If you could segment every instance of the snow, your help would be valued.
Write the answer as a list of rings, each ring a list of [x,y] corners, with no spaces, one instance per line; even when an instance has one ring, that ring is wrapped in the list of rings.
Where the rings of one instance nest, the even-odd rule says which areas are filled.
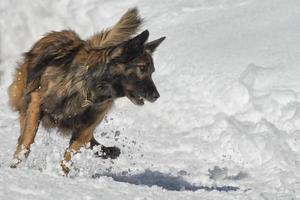
[[[0,199],[140,199],[217,199],[290,200],[300,199],[300,59],[300,0],[198,0],[182,1],[178,0],[152,1],[133,0],[129,1],[106,1],[92,0],[70,1],[43,1],[1,0],[0,5],[1,44],[0,53],[1,89],[0,98]],[[121,99],[117,101],[112,111],[97,129],[96,136],[104,145],[115,145],[121,148],[121,156],[116,160],[103,160],[94,157],[90,150],[83,149],[74,159],[74,167],[69,178],[62,176],[59,164],[69,139],[63,137],[55,130],[48,132],[42,128],[38,132],[36,141],[32,146],[31,153],[26,162],[16,169],[9,168],[17,139],[19,127],[16,114],[8,109],[6,89],[11,80],[11,74],[22,52],[26,51],[47,31],[72,28],[85,38],[97,31],[114,24],[127,9],[135,6],[139,7],[142,16],[147,20],[145,26],[150,32],[150,39],[168,36],[154,55],[156,70],[153,78],[161,95],[157,102],[140,107],[133,105],[128,99]]]

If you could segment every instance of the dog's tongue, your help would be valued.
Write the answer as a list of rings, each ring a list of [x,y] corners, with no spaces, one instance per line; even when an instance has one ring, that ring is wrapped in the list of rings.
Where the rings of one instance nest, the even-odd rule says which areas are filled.
[[[133,92],[128,91],[126,94],[126,95],[131,101],[133,103],[136,105],[144,105],[144,101],[142,97],[136,95],[135,96]]]

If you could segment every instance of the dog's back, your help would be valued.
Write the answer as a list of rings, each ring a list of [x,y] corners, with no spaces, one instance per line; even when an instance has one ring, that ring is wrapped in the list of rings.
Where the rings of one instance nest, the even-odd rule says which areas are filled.
[[[9,101],[12,108],[16,111],[22,112],[22,110],[26,110],[26,96],[38,88],[40,83],[40,79],[47,66],[52,65],[60,66],[72,61],[76,52],[83,46],[83,41],[77,36],[75,32],[68,30],[58,32],[52,32],[48,34],[37,42],[34,45],[30,51],[24,54],[24,60],[22,64],[20,64],[15,73],[13,82],[10,86],[8,90],[9,97]]]

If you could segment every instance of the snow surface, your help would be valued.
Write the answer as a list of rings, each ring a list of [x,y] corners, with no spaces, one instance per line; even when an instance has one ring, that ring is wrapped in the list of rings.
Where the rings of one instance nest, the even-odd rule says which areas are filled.
[[[194,0],[184,1],[174,0],[128,1],[72,0],[48,1],[1,0],[0,5],[1,44],[0,55],[1,86],[0,99],[0,199],[122,199],[126,200],[159,199],[217,199],[289,200],[300,199],[300,21],[300,0]],[[16,114],[8,109],[6,89],[11,80],[11,74],[22,52],[27,51],[45,32],[70,28],[75,30],[84,38],[115,23],[126,10],[135,6],[139,8],[142,16],[147,19],[144,28],[149,29],[151,39],[168,36],[155,55],[156,72],[153,77],[162,97],[154,104],[148,103],[142,107],[135,106],[127,99],[117,100],[113,110],[97,130],[96,137],[106,145],[117,145],[123,150],[118,160],[103,160],[93,157],[92,151],[83,149],[81,154],[75,156],[71,177],[62,177],[59,162],[68,143],[68,138],[63,138],[54,130],[50,132],[40,129],[28,160],[19,168],[10,170],[9,165],[17,140],[19,127]]]

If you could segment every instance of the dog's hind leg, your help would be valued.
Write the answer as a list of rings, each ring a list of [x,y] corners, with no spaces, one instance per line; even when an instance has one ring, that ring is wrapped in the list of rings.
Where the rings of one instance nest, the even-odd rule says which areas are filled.
[[[40,120],[40,110],[41,98],[39,92],[32,92],[30,97],[31,97],[26,113],[22,112],[20,112],[20,125],[21,133],[18,142],[17,148],[14,154],[14,158],[11,167],[16,167],[25,157],[26,159],[29,154],[30,150],[30,146],[34,141],[39,124]]]

